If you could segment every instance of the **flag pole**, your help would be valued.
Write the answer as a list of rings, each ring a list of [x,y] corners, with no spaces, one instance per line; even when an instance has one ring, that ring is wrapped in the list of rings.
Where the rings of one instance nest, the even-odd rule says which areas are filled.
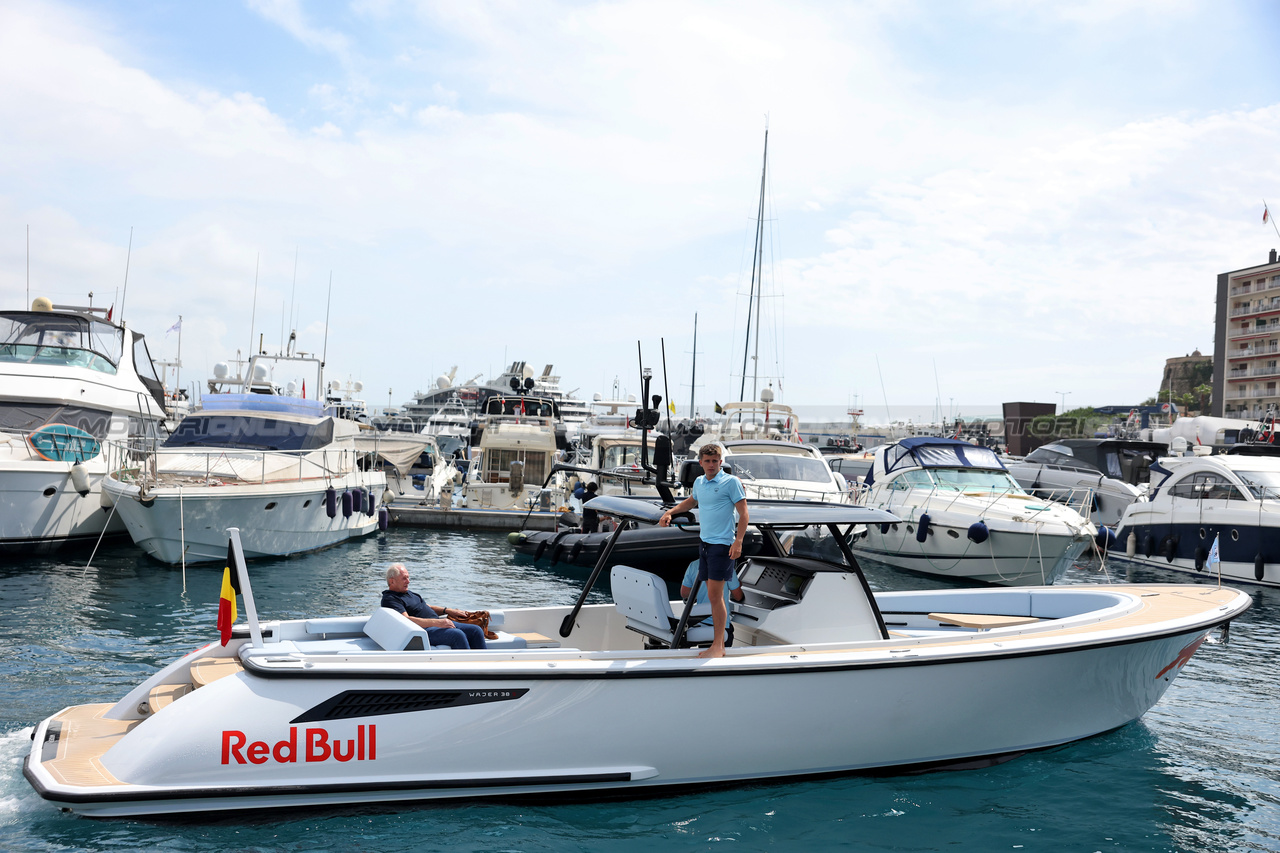
[[[1264,222],[1270,220],[1274,230],[1276,231],[1278,237],[1280,237],[1280,228],[1277,224],[1274,217],[1269,215],[1269,208],[1265,199],[1263,199],[1264,203]]]
[[[240,591],[244,600],[246,615],[253,648],[263,648],[263,642],[255,605],[244,557],[239,528],[234,527],[226,529],[232,544],[235,566],[240,582]]]

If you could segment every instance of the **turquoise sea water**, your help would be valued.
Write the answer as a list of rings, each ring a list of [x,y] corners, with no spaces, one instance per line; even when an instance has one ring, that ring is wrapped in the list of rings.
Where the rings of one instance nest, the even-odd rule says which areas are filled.
[[[85,570],[86,553],[0,561],[0,850],[361,851],[727,850],[1186,851],[1280,850],[1280,590],[1252,590],[1256,606],[1234,624],[1229,646],[1203,646],[1158,705],[1137,723],[1091,740],[1024,756],[988,769],[889,777],[856,777],[708,790],[630,801],[531,803],[482,802],[402,807],[272,812],[182,820],[91,820],[59,812],[35,795],[20,774],[33,723],[70,704],[113,701],[157,667],[213,637],[221,566],[167,569],[127,545],[110,547]],[[386,564],[400,559],[412,567],[414,588],[450,606],[565,604],[573,601],[587,572],[558,573],[512,557],[503,537],[400,529],[316,554],[252,564],[256,602],[263,619],[366,612],[377,600]],[[755,720],[749,708],[728,709],[722,718],[739,731],[742,748],[810,723],[799,706],[790,720]],[[946,585],[867,564],[871,585],[880,589]],[[1184,582],[1187,576],[1147,572],[1116,575],[1112,579]],[[679,720],[709,709],[672,707],[672,738],[680,737]],[[1106,580],[1096,569],[1072,569],[1066,583]],[[947,714],[946,698],[938,697],[937,714]]]

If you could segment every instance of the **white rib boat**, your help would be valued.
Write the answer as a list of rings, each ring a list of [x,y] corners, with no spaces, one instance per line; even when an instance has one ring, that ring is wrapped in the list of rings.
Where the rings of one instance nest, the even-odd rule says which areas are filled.
[[[908,770],[994,760],[1095,735],[1133,722],[1154,704],[1209,635],[1248,609],[1252,599],[1238,591],[1210,586],[1104,586],[871,593],[843,537],[851,526],[890,518],[882,512],[847,505],[757,502],[750,510],[767,546],[738,568],[747,600],[732,607],[737,639],[723,659],[700,659],[677,638],[709,643],[711,627],[684,628],[692,620],[653,575],[620,566],[611,570],[613,604],[582,606],[603,558],[575,605],[497,611],[498,639],[482,652],[431,649],[422,630],[395,611],[375,607],[371,614],[258,623],[244,561],[236,560],[248,619],[225,647],[214,642],[169,664],[113,703],[67,707],[37,725],[23,773],[40,795],[61,807],[94,817],[522,795],[642,794],[668,788],[884,769]],[[596,499],[609,514],[653,524],[664,507],[651,502],[604,495]],[[760,729],[744,749],[743,729]]]

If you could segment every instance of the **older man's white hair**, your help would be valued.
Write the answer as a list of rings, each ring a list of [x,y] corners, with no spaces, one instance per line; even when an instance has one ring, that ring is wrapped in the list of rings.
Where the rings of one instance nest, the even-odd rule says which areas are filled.
[[[403,563],[393,563],[388,568],[386,574],[386,579],[390,581],[402,574],[407,574],[407,570]]]

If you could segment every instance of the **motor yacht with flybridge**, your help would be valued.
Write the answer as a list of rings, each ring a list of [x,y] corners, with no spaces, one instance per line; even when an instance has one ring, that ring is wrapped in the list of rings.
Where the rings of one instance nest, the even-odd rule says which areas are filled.
[[[746,600],[731,606],[736,639],[724,658],[700,659],[692,647],[712,640],[704,611],[670,599],[667,586],[649,573],[618,565],[609,572],[613,604],[584,604],[605,563],[597,563],[574,605],[489,611],[496,639],[484,650],[435,649],[422,629],[395,610],[260,622],[252,598],[251,575],[234,549],[229,562],[239,580],[246,622],[141,681],[116,702],[67,707],[36,725],[23,773],[38,794],[61,808],[99,817],[235,810],[521,796],[624,796],[757,780],[970,766],[1093,736],[1132,723],[1156,703],[1207,638],[1250,607],[1249,595],[1212,585],[1125,585],[872,592],[847,542],[854,527],[897,520],[886,512],[852,505],[757,501],[750,517],[767,546],[737,567]],[[667,508],[658,501],[604,495],[601,510],[652,525]],[[724,725],[725,714],[758,721],[771,730],[744,747],[742,726]],[[697,524],[694,513],[676,523]]]
[[[184,418],[167,440],[112,470],[102,486],[113,501],[135,543],[156,559],[170,564],[222,561],[226,554],[225,530],[229,527],[243,528],[245,553],[252,558],[313,551],[368,534],[388,520],[383,503],[387,488],[376,445],[359,441],[364,425],[329,413],[323,400],[304,397],[297,378],[310,379],[318,395],[323,385],[321,360],[290,353],[252,356],[245,379],[227,377],[225,363],[217,366],[212,387],[241,387],[246,393],[206,393],[201,408]]]
[[[1099,532],[1093,524],[1068,506],[1027,494],[1010,475],[994,451],[956,439],[913,436],[876,449],[872,469],[865,478],[858,500],[865,506],[878,508],[902,518],[900,522],[866,526],[852,545],[856,553],[895,568],[943,577],[1012,585],[1054,583],[1091,544]]]
[[[103,498],[100,482],[131,442],[150,441],[160,434],[165,413],[165,393],[142,335],[126,328],[122,320],[112,321],[112,309],[58,305],[40,296],[29,311],[0,311],[0,551],[45,551],[76,543],[92,544],[106,534],[124,534],[124,524]]]

